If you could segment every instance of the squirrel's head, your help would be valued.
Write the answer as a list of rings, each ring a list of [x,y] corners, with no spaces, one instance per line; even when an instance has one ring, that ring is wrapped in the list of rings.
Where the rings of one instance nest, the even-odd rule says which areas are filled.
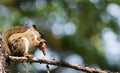
[[[43,54],[46,55],[46,40],[44,40],[44,38],[43,34],[38,31],[35,25],[32,26],[36,32],[34,33],[38,35],[36,37],[35,35],[35,40],[38,41],[39,45],[36,46],[41,50],[42,50]]]
[[[30,36],[30,40],[33,48],[34,46],[40,48],[38,49],[42,50],[43,54],[46,55],[46,41],[45,41],[43,36],[37,29],[35,25],[33,25],[29,27],[25,33],[29,35]]]

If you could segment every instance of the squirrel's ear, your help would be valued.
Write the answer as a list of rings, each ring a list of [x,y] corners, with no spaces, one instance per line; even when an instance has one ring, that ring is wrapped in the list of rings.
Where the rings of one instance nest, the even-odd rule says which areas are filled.
[[[28,18],[24,18],[23,20],[22,18],[22,22],[21,20],[20,25],[25,26],[27,28],[32,27],[30,26],[35,26],[33,21]]]
[[[32,26],[35,30],[39,31],[35,25],[32,25]]]
[[[37,27],[35,25],[31,25],[36,29],[37,31]]]
[[[33,25],[34,29],[38,31],[41,36],[41,38],[44,38],[43,34],[40,32],[39,31],[35,25]]]

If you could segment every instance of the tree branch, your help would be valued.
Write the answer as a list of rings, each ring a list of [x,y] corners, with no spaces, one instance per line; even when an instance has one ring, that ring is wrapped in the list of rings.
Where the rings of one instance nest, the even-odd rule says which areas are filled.
[[[2,38],[1,29],[0,32],[0,73],[8,73],[8,71],[6,61],[5,51],[4,48]]]
[[[76,70],[83,71],[83,72],[89,72],[89,73],[113,73],[113,72],[107,71],[107,70],[102,70],[98,68],[91,68],[91,67],[87,67],[87,66],[75,65],[75,64],[71,64],[64,61],[57,61],[52,59],[39,59],[39,58],[36,58],[34,57],[34,58],[32,58],[30,61],[28,58],[25,57],[14,57],[14,56],[9,56],[10,60],[14,62],[36,62],[42,64],[43,63],[43,64],[56,65],[56,66],[67,67],[68,68],[76,69]],[[115,72],[114,73],[115,73]]]

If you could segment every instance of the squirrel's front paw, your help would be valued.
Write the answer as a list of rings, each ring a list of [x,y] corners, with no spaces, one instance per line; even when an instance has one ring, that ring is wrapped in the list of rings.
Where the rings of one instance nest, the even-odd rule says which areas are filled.
[[[25,57],[27,57],[30,61],[34,56],[31,54],[26,54]]]

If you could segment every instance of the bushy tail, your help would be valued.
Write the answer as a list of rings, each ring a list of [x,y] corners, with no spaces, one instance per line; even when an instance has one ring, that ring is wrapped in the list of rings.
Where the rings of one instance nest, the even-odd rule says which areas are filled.
[[[20,27],[15,27],[8,30],[6,32],[4,36],[4,41],[3,39],[4,45],[4,47],[9,54],[11,54],[11,52],[8,44],[8,40],[11,35],[17,33],[22,33],[26,31],[26,30],[25,26],[18,26]]]

